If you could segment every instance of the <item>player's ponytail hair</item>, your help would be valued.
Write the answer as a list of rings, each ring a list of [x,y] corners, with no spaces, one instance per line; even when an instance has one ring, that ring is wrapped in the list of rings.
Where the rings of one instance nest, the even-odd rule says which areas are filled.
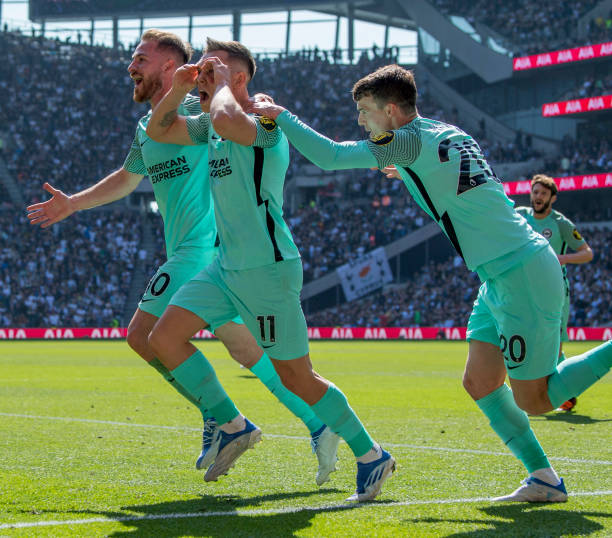
[[[551,191],[551,196],[557,195],[558,191],[558,187],[553,178],[549,176],[542,174],[537,174],[532,177],[531,183],[532,190],[535,184],[540,184]]]
[[[141,41],[155,41],[158,49],[164,50],[175,53],[175,56],[179,59],[178,66],[183,65],[189,62],[193,53],[193,49],[189,43],[184,41],[177,35],[173,33],[158,29],[149,29],[142,34]]]
[[[357,102],[362,98],[368,96],[372,97],[379,108],[383,108],[387,103],[394,103],[406,114],[411,114],[416,112],[416,106],[417,90],[413,72],[395,64],[382,67],[364,77],[355,83],[352,90],[352,95],[355,102]]]

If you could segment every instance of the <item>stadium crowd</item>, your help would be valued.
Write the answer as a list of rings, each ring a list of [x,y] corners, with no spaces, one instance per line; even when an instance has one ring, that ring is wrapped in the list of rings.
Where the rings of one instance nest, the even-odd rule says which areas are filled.
[[[600,69],[593,69],[592,75],[588,76],[575,87],[574,88],[563,93],[559,100],[568,100],[580,98],[586,98],[612,94],[612,74],[608,74],[602,73]]]
[[[544,167],[548,175],[555,177],[608,172],[612,169],[612,149],[608,137],[601,133],[585,131],[575,138],[567,135],[561,140],[559,156],[545,158]],[[517,179],[528,179],[535,173],[540,173],[540,170],[533,170]]]
[[[121,164],[132,140],[136,121],[147,109],[131,101],[131,83],[126,70],[129,58],[125,52],[23,36],[17,33],[1,32],[0,49],[6,53],[0,67],[0,117],[5,127],[0,130],[0,153],[28,204],[47,197],[40,187],[45,180],[68,193],[85,188]],[[10,217],[7,210],[0,216],[7,242],[2,249],[0,325],[108,324],[122,315],[135,255],[141,255],[136,214],[99,211],[76,216],[47,232],[33,233],[23,218]],[[385,179],[378,171],[350,171],[334,177],[306,203],[286,216],[303,257],[305,281],[314,279],[376,247],[390,243],[421,226],[429,219],[407,195],[401,181]],[[326,134],[336,139],[363,138],[356,121],[356,110],[348,94],[350,82],[393,59],[386,53],[364,54],[356,65],[335,64],[334,56],[315,50],[273,59],[260,59],[258,74],[253,81],[253,91],[265,91]],[[612,159],[605,135],[595,144],[586,137],[564,141],[562,158],[550,162],[549,173],[561,175],[610,169]],[[514,143],[501,144],[482,122],[475,136],[490,161],[521,161],[535,155],[530,138],[519,132]],[[423,84],[419,107],[421,114],[461,125],[456,109],[446,115]],[[153,255],[148,257],[146,279],[165,258],[161,219],[148,215],[155,231]],[[432,279],[417,285],[440,288],[445,269],[432,268]],[[7,269],[24,261],[34,268],[27,274],[16,277]],[[52,263],[41,263],[40,255],[53,249],[66,253],[61,260],[51,257]],[[307,163],[293,154],[291,173],[299,173]],[[457,319],[457,312],[439,314],[442,321]],[[76,285],[50,287],[50,283],[68,280]],[[430,302],[441,296],[433,290]],[[87,294],[100,287],[102,294]],[[68,277],[73,266],[76,276]],[[44,245],[43,237],[53,240]],[[24,280],[19,287],[14,279]]]
[[[84,188],[122,163],[133,137],[134,127],[139,117],[146,112],[146,107],[131,101],[132,84],[126,70],[129,60],[128,53],[107,48],[73,44],[68,45],[54,40],[28,37],[15,32],[0,32],[0,48],[5,54],[0,70],[0,98],[5,105],[0,110],[0,120],[6,127],[0,130],[1,147],[9,171],[16,180],[25,199],[34,202],[41,198],[40,186],[45,180],[67,192],[73,192]],[[333,80],[347,81],[347,85],[372,70],[393,60],[388,54],[362,55],[362,59],[354,65],[335,64],[332,57],[316,51],[304,58],[304,54],[261,60],[258,73],[253,82],[253,91],[266,91],[323,132],[335,139],[360,139],[364,134],[357,125],[355,107],[348,95],[349,88],[339,84],[329,84]],[[534,154],[530,145],[502,144],[483,129],[479,140],[487,157],[493,162],[508,160],[524,160]],[[446,119],[441,108],[424,89],[420,105],[421,114],[439,119]],[[301,156],[293,155],[289,177],[306,163]],[[455,112],[446,117],[448,122],[462,123]]]
[[[585,37],[580,37],[578,33],[578,21],[598,4],[600,0],[580,0],[569,2],[562,0],[553,0],[546,2],[534,2],[530,0],[479,0],[472,2],[465,2],[461,0],[431,0],[441,12],[449,16],[456,15],[463,16],[472,24],[479,22],[485,24],[505,38],[504,45],[510,46],[516,57],[604,42],[612,41],[612,12],[604,17],[599,16],[591,19]]]
[[[475,273],[469,272],[460,257],[456,256],[439,263],[431,262],[423,266],[415,276],[401,285],[392,285],[383,290],[358,300],[306,316],[308,323],[313,326],[368,326],[373,327],[396,326],[440,326],[444,327],[465,326],[478,291],[480,283]],[[595,254],[594,260],[588,264],[567,266],[571,289],[571,304],[569,326],[609,326],[612,322],[612,279],[612,239],[609,230],[590,230],[584,235]]]
[[[42,230],[30,225],[24,211],[1,211],[0,219],[0,327],[112,326],[122,319],[140,239],[139,215],[135,212],[94,211],[77,214],[47,230]]]

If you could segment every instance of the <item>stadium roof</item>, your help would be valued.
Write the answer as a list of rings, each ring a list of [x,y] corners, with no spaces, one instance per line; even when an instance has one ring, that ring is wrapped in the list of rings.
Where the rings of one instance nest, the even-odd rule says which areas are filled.
[[[30,19],[35,22],[52,21],[65,21],[118,18],[126,18],[218,15],[238,12],[245,13],[255,13],[294,10],[313,10],[332,15],[347,17],[351,15],[358,20],[415,30],[417,25],[396,0],[381,0],[374,2],[370,0],[354,0],[341,2],[314,0],[227,0],[221,2],[206,0],[178,0],[172,3],[165,0],[133,1],[117,0],[74,0],[70,2],[59,2],[55,0],[30,0]]]

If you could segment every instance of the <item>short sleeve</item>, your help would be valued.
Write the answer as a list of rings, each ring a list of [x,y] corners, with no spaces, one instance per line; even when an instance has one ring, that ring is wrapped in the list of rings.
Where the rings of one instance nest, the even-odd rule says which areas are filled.
[[[367,141],[368,148],[377,160],[379,169],[396,164],[403,166],[409,166],[415,161],[421,152],[422,144],[421,138],[416,130],[409,127],[393,131],[385,131],[374,138]]]
[[[128,154],[123,164],[123,168],[129,172],[136,174],[147,175],[147,170],[143,160],[142,152],[138,138],[137,134],[133,141]]]
[[[186,125],[189,136],[194,143],[199,145],[208,143],[210,123],[210,118],[209,114],[203,113],[197,116],[190,116],[186,117]]]
[[[573,222],[563,216],[559,223],[561,234],[563,240],[572,250],[576,250],[586,243],[586,242],[577,229]]]
[[[282,139],[282,134],[280,129],[275,121],[269,118],[261,116],[256,116],[255,119],[257,131],[256,138],[253,146],[265,148],[270,148],[276,145]]]

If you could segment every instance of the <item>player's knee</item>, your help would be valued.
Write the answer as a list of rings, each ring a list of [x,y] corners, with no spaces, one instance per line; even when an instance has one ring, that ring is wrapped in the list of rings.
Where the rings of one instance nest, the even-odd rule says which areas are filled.
[[[155,327],[148,336],[148,344],[153,353],[161,359],[161,358],[166,356],[168,352],[166,343],[168,342],[168,338],[165,337],[163,329],[159,329],[158,327]]]
[[[466,391],[471,397],[475,399],[479,399],[481,391],[483,393],[482,381],[480,380],[470,372],[466,370],[464,373],[462,381],[463,386]]]
[[[466,370],[464,373],[462,383],[465,390],[474,400],[478,400],[486,396],[499,388],[503,383],[504,379],[485,378],[476,374],[472,371]]]
[[[228,351],[234,360],[247,368],[250,368],[256,364],[262,356],[263,352],[256,343],[243,342],[237,341],[238,342],[233,342],[229,345],[226,344]]]
[[[131,325],[128,328],[127,335],[126,339],[129,346],[137,353],[142,357],[146,355],[148,350],[148,339],[146,334],[136,325],[129,324]]]

